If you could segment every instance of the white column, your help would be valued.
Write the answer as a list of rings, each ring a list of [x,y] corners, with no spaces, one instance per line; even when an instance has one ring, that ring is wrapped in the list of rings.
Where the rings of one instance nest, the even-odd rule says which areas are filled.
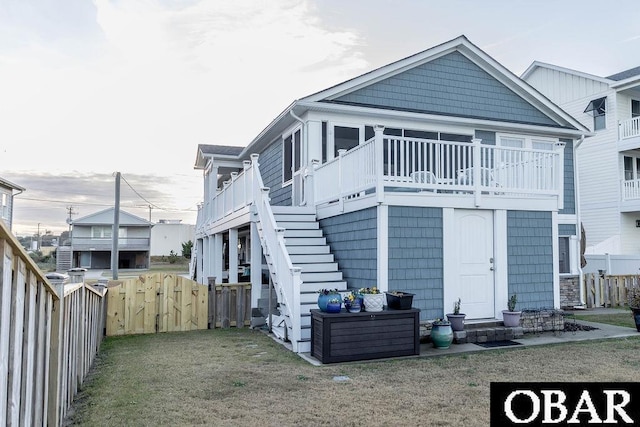
[[[197,239],[196,250],[196,278],[199,284],[206,284],[206,279],[204,275],[203,267],[204,253],[204,247],[205,239]]]
[[[559,272],[559,253],[558,240],[559,234],[558,229],[559,223],[558,218],[558,214],[555,210],[552,213],[552,248],[553,276],[553,286],[554,304],[554,308],[560,308],[560,295]]]
[[[250,263],[251,263],[250,271],[251,275],[251,308],[258,308],[258,301],[261,296],[262,284],[262,249],[259,235],[256,223],[252,219],[250,233],[251,257]]]
[[[384,199],[384,185],[383,181],[384,171],[384,145],[383,136],[384,126],[379,125],[374,126],[375,138],[375,165],[377,181],[376,190],[376,195],[378,203],[382,203]]]
[[[388,223],[388,205],[379,205],[377,209],[377,287],[381,292],[385,292],[389,289],[388,282],[388,259],[389,255],[388,246],[389,242]]]
[[[229,283],[238,283],[238,233],[237,229],[233,228],[229,230],[229,249],[228,251],[229,255]]]
[[[322,161],[322,123],[319,121],[308,121],[307,126],[307,146],[307,164],[310,164],[314,160]]]
[[[558,210],[564,209],[564,151],[566,144],[565,142],[557,142],[554,150],[558,153],[558,159],[556,179],[556,185],[558,185]]]

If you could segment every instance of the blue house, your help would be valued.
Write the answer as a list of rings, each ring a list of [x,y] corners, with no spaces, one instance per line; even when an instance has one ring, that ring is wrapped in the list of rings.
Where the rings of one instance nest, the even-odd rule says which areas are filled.
[[[574,185],[574,143],[590,131],[468,40],[463,36],[293,102],[245,147],[199,145],[195,167],[204,171],[204,197],[196,227],[194,275],[202,284],[208,280],[236,282],[248,273],[252,284],[252,306],[257,307],[264,271],[275,287],[280,313],[272,321],[273,332],[290,342],[295,352],[310,351],[310,309],[315,308],[319,288],[349,289],[376,286],[383,291],[398,290],[414,293],[413,306],[420,309],[422,322],[444,316],[459,297],[468,320],[499,319],[510,295],[517,293],[520,308],[560,307],[559,269],[577,265],[577,224]],[[559,236],[570,236],[571,250],[560,255]]]

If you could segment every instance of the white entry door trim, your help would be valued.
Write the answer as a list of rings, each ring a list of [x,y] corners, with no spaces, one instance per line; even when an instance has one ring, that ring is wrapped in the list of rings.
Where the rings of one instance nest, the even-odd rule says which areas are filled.
[[[492,230],[479,230],[478,233],[486,231],[486,238],[490,247],[487,251],[492,251],[494,255],[484,254],[486,258],[487,278],[486,291],[489,297],[482,312],[474,314],[473,309],[468,306],[470,313],[466,313],[469,320],[476,318],[492,318],[501,319],[501,310],[506,308],[507,294],[507,256],[506,211],[502,210],[494,211],[479,210],[476,212],[493,222],[488,228],[492,228]],[[460,267],[460,260],[458,251],[456,214],[473,213],[475,210],[458,210],[446,207],[443,211],[443,270],[444,274],[443,293],[443,302],[444,314],[451,312],[455,301],[460,297],[462,301],[461,311],[465,313],[465,295],[459,295]],[[492,257],[493,263],[489,262]]]

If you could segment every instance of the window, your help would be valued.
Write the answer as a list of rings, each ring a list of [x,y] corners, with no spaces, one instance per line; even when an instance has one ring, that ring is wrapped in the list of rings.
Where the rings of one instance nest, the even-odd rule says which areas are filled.
[[[594,130],[606,129],[606,97],[593,100],[589,103],[583,113],[589,113],[593,115],[594,123]]]
[[[110,239],[112,236],[112,226],[92,226],[91,229],[91,235],[92,239]]]
[[[629,156],[625,156],[623,161],[624,165],[624,180],[628,181],[633,180],[640,179],[640,157]]]
[[[337,157],[338,155],[338,151],[342,149],[349,150],[359,145],[360,139],[360,130],[359,128],[340,126],[334,126],[334,156]]]
[[[558,241],[559,253],[559,274],[566,274],[571,273],[570,256],[570,236],[560,236]]]
[[[301,130],[297,128],[297,130],[285,137],[283,141],[283,183],[291,181],[294,173],[300,169],[301,165]]]
[[[631,118],[640,117],[640,101],[638,100],[631,100]]]

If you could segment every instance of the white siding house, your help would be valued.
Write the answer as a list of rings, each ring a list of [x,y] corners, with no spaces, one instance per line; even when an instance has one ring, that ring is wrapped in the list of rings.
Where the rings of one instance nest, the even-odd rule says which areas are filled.
[[[638,255],[640,260],[640,66],[605,78],[581,72],[535,61],[525,72],[522,78],[594,132],[578,146],[576,159],[579,181],[579,213],[586,232],[586,253],[596,255]],[[633,269],[637,274],[640,263]]]
[[[4,179],[0,177],[0,220],[3,220],[10,230],[12,229],[13,215],[13,199],[16,194],[15,191],[19,194],[25,190],[24,188]]]

